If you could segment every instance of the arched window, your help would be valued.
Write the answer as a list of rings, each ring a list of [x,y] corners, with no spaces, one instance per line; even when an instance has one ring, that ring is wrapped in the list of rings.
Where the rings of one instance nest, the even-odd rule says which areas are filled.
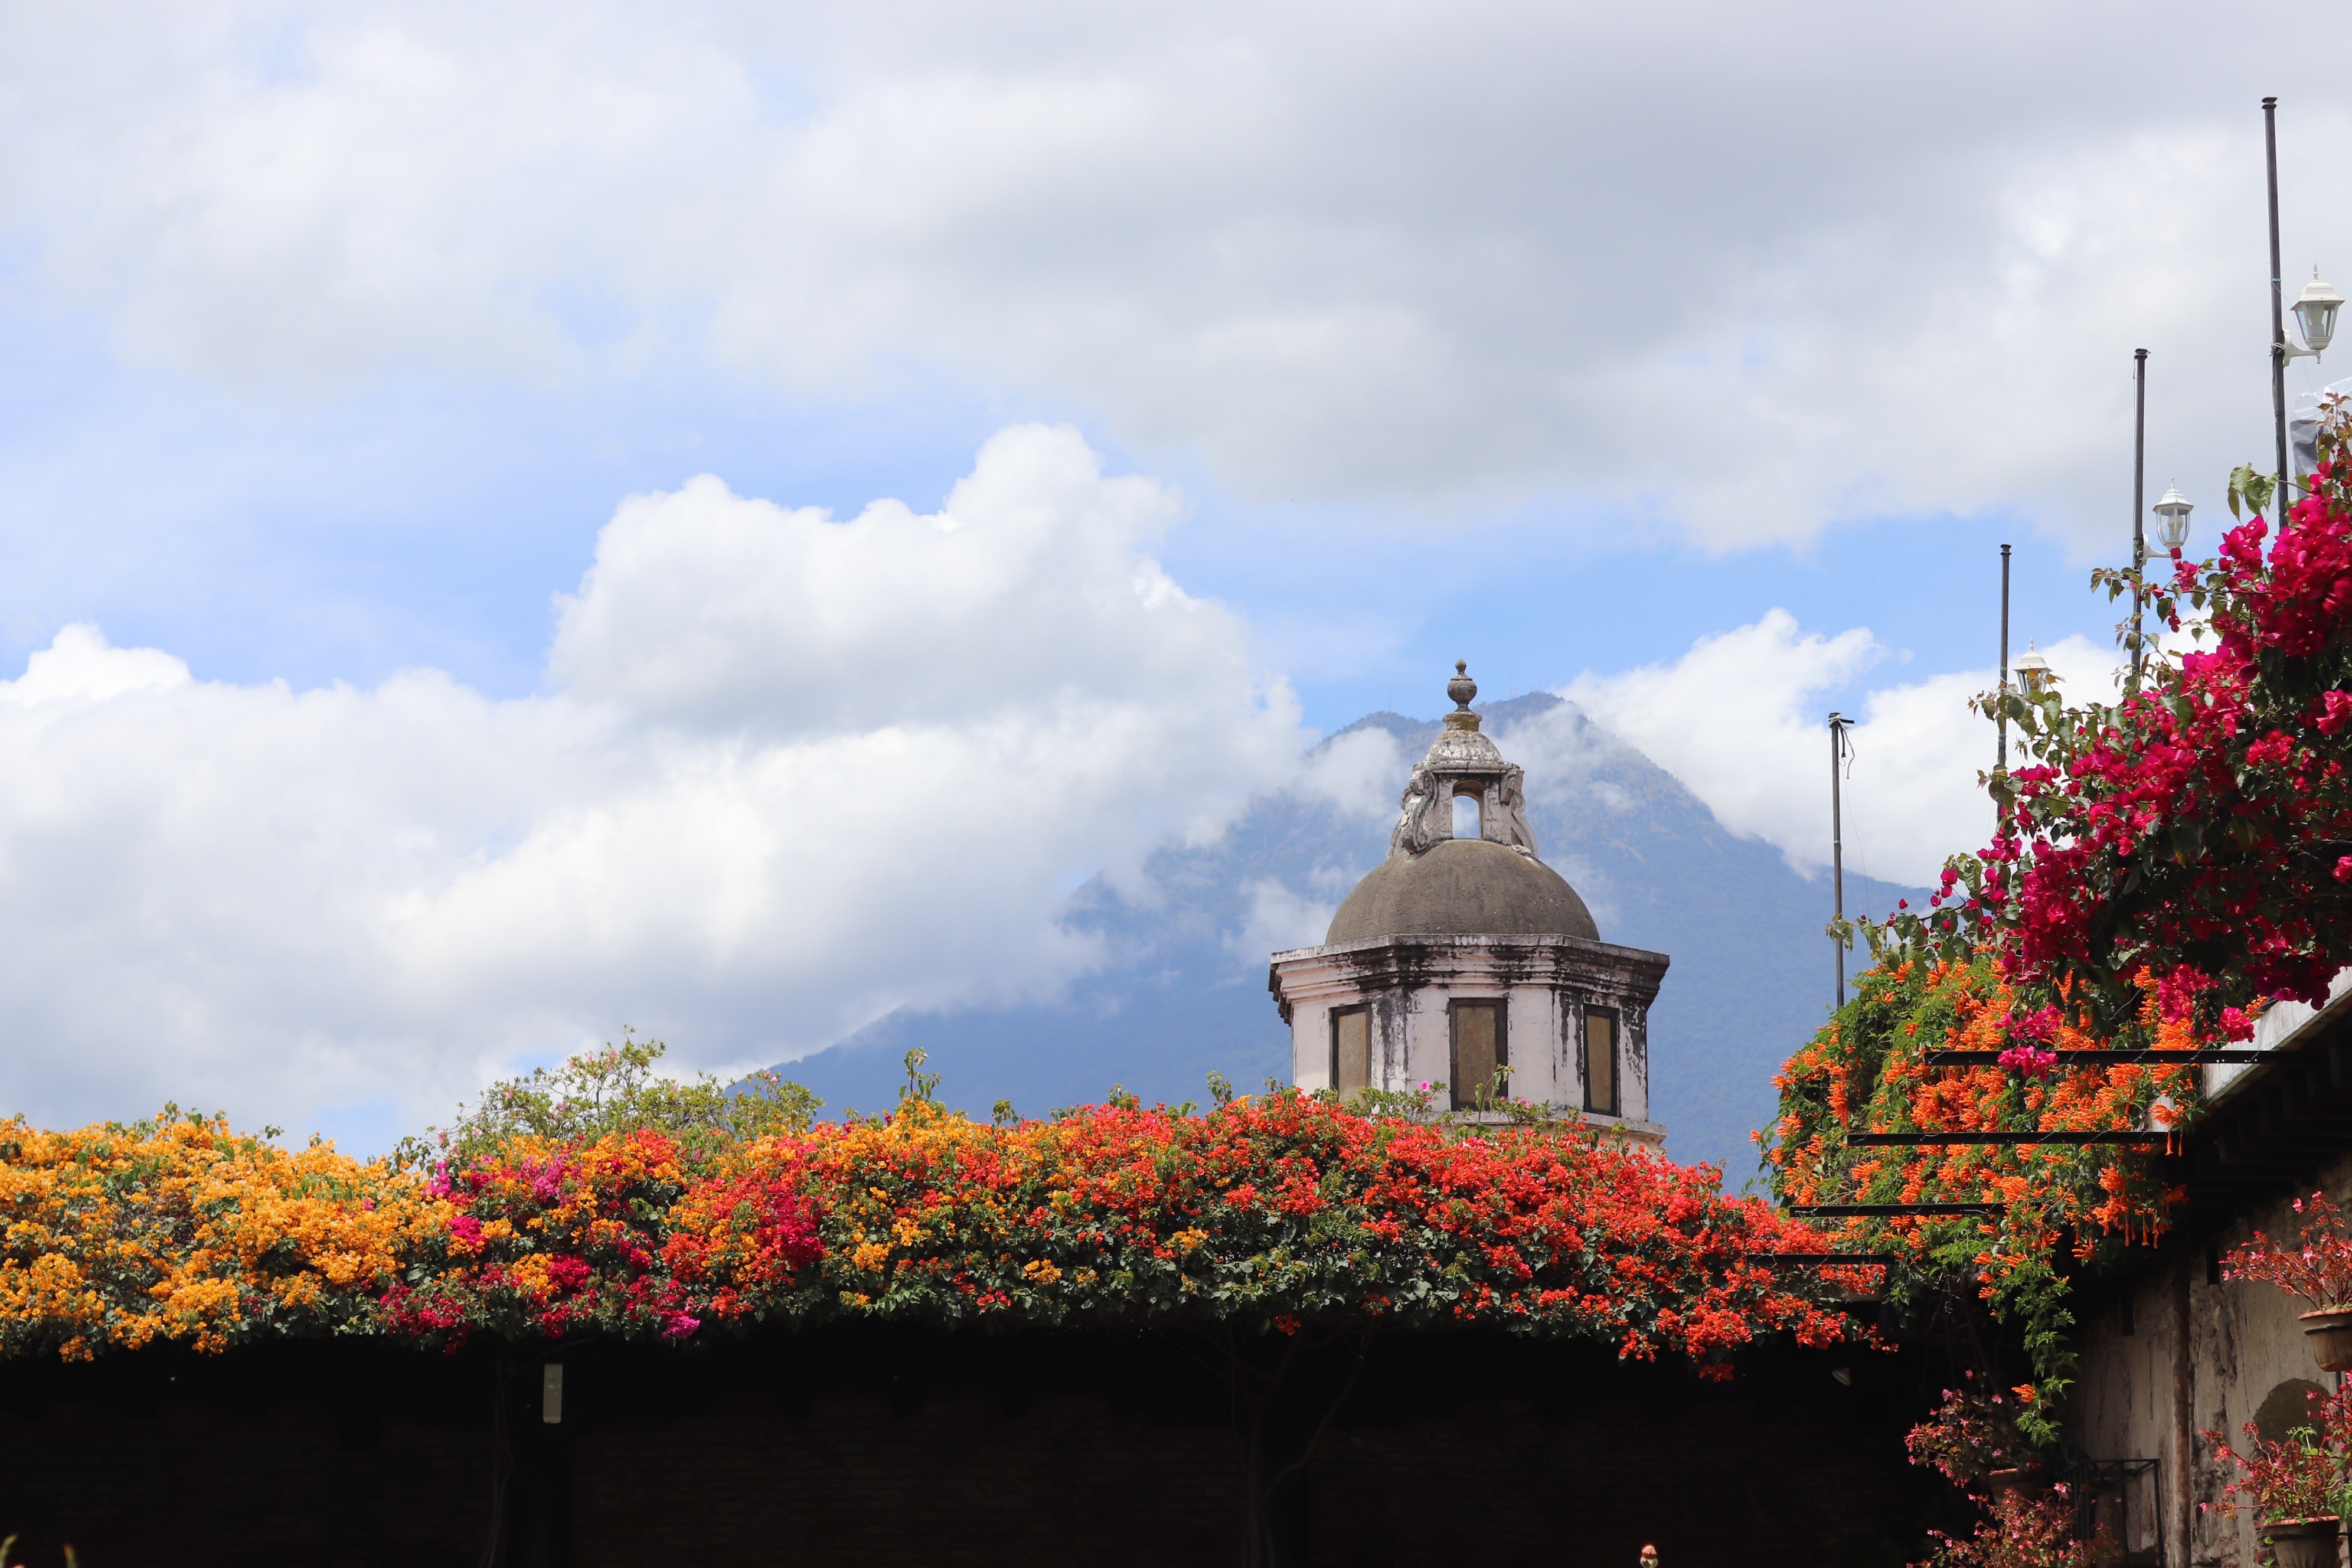
[[[2315,1425],[2308,1405],[2312,1395],[2325,1396],[2326,1390],[2318,1383],[2304,1379],[2293,1379],[2274,1386],[2261,1403],[2252,1418],[2262,1442],[2284,1442],[2292,1429]]]
[[[1452,801],[1452,836],[1456,838],[1476,839],[1482,837],[1482,799],[1478,794],[1466,792],[1454,795]]]

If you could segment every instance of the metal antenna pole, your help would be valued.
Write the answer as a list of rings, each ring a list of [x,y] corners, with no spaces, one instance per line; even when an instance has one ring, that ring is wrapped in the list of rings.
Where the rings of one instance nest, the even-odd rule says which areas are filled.
[[[2275,97],[2266,97],[2262,100],[2264,113],[2268,187],[2269,240],[2273,329],[2272,363],[2278,487],[2279,522],[2282,533],[2286,526],[2289,500],[2288,442],[2284,376],[2287,355],[2284,322],[2275,124]]]
[[[2134,607],[2126,693],[2136,695],[2139,690],[2143,663],[2143,582],[2146,556],[2144,531],[2144,467],[2146,365],[2149,352],[2143,348],[2135,351],[2135,457],[2132,535],[2133,592]]]
[[[1843,905],[1842,803],[1840,772],[1843,757],[1844,720],[1840,712],[1832,710],[1828,720],[1832,746],[1833,896],[1835,920],[1842,927]],[[1836,1004],[1841,1009],[1845,1002],[1844,939],[1841,929],[1832,938],[1836,957]]]

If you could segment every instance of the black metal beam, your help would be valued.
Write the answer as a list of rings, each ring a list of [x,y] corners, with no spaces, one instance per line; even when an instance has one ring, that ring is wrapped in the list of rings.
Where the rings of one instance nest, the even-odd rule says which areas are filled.
[[[2188,1050],[2069,1050],[2053,1052],[2058,1066],[2081,1065],[2257,1064],[2278,1059],[2282,1053],[2268,1050],[2213,1048]],[[1922,1064],[1931,1066],[1996,1065],[2003,1052],[1989,1050],[1941,1049],[1922,1053]]]
[[[2166,1143],[2173,1135],[2161,1131],[1975,1131],[1860,1133],[1849,1134],[1845,1142],[1851,1147],[1910,1147],[1956,1145],[2109,1145],[2155,1146]]]
[[[1794,1205],[1788,1212],[1801,1217],[1961,1215],[1999,1214],[2003,1205],[1990,1203],[1923,1203],[1919,1204],[1861,1204]]]

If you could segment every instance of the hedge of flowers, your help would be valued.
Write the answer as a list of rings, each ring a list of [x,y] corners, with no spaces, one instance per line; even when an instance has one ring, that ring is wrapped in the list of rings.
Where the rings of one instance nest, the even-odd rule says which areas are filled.
[[[645,1128],[561,1140],[529,1132],[466,1141],[424,1167],[353,1162],[321,1145],[292,1152],[177,1115],[61,1134],[1,1124],[0,1347],[74,1357],[167,1339],[211,1350],[268,1335],[361,1333],[452,1348],[475,1336],[607,1335],[676,1342],[762,1322],[793,1327],[845,1318],[1046,1328],[1229,1322],[1294,1333],[1304,1324],[1482,1327],[1600,1340],[1629,1358],[1676,1353],[1726,1376],[1725,1353],[1760,1334],[1785,1332],[1815,1345],[1855,1335],[1843,1313],[1793,1289],[1751,1254],[1816,1248],[1816,1238],[1759,1201],[1725,1196],[1717,1173],[1566,1123],[1481,1129],[1355,1110],[1288,1090],[1222,1102],[1202,1115],[1118,1099],[1043,1120],[984,1125],[913,1093],[892,1113],[766,1136],[695,1141]],[[1832,1289],[1851,1290],[1875,1276],[1841,1270]]]
[[[420,1187],[315,1142],[299,1151],[230,1132],[224,1120],[183,1116],[173,1107],[152,1121],[51,1133],[16,1120],[0,1123],[0,1211],[6,1226],[0,1257],[0,1355],[48,1352],[79,1360],[105,1346],[136,1347],[158,1340],[183,1341],[208,1352],[264,1336],[337,1332],[374,1324],[382,1290],[444,1230],[445,1209]]]

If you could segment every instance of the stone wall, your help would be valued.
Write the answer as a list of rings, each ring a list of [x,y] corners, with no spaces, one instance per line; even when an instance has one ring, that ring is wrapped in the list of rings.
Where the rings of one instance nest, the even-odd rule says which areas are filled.
[[[2295,1218],[2284,1196],[2248,1213],[2215,1238],[2168,1249],[2160,1266],[2086,1302],[2077,1342],[2082,1361],[2070,1401],[2068,1428],[2084,1452],[2095,1459],[2151,1458],[2158,1460],[2168,1562],[2175,1566],[2254,1563],[2257,1545],[2251,1521],[2222,1520],[2198,1506],[2220,1500],[2228,1474],[2196,1432],[2219,1431],[2239,1445],[2243,1425],[2262,1415],[2269,1426],[2298,1406],[2302,1388],[2333,1384],[2333,1377],[2318,1370],[2296,1318],[2305,1304],[2268,1285],[2214,1280],[2212,1258],[2257,1231],[2293,1235]],[[2315,1182],[2340,1200],[2352,1195],[2352,1159],[2315,1173]],[[2135,1527],[2135,1548],[2153,1549],[2156,1527]]]

